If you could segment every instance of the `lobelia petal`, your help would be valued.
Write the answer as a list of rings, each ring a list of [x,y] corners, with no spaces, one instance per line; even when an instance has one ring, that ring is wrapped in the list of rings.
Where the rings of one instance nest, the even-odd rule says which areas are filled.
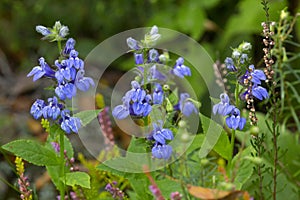
[[[241,116],[239,123],[239,128],[241,131],[244,127],[246,123],[246,119],[242,117]]]
[[[35,81],[41,78],[45,73],[44,71],[39,71],[34,75],[33,80],[34,81]]]
[[[39,66],[35,66],[27,75],[27,77],[29,77],[39,72],[39,71],[43,71],[41,67]]]
[[[117,106],[113,109],[112,113],[114,117],[120,120],[121,119],[125,119],[129,114],[129,110],[123,105],[119,105]]]

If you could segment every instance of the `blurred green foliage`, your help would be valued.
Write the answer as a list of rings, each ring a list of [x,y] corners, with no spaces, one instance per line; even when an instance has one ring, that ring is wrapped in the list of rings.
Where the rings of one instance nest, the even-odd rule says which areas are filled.
[[[46,47],[43,42],[38,42],[39,35],[35,32],[34,27],[39,24],[49,26],[58,20],[70,27],[71,36],[78,40],[77,48],[80,52],[83,58],[98,44],[102,41],[111,36],[122,31],[137,27],[150,26],[155,24],[160,27],[170,28],[187,34],[205,46],[211,55],[217,55],[216,52],[223,54],[230,51],[229,47],[234,46],[243,40],[254,41],[253,35],[259,35],[261,31],[260,23],[264,20],[264,14],[259,1],[249,0],[203,0],[199,1],[191,0],[148,0],[144,1],[136,0],[127,1],[119,0],[91,0],[87,1],[81,0],[70,1],[48,0],[17,0],[15,1],[5,0],[0,1],[0,47],[9,61],[10,66],[16,71],[24,70],[27,72],[32,66],[35,60],[41,55],[45,55],[46,59],[53,58],[56,52],[50,47]],[[270,9],[271,19],[279,14],[279,10],[289,5],[292,1],[287,2],[283,0],[275,0],[270,3],[271,11]]]

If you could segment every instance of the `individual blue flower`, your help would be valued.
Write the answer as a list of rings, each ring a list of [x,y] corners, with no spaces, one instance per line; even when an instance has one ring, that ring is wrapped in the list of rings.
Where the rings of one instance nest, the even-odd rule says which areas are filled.
[[[180,93],[180,98],[178,106],[180,111],[182,112],[182,114],[188,117],[194,112],[195,113],[197,113],[198,112],[196,107],[193,102],[191,102],[188,98],[191,96],[187,93],[182,93],[181,95]]]
[[[75,96],[76,96],[76,88],[74,84],[65,82],[62,82],[62,83],[58,85],[55,89],[55,92],[57,95],[61,100],[70,99]]]
[[[46,36],[52,33],[51,32],[47,27],[41,25],[37,25],[39,26],[36,26],[36,30],[37,32],[43,34],[41,35]]]
[[[156,84],[154,89],[153,96],[153,104],[157,104],[161,105],[163,102],[164,98],[164,94],[162,90],[162,88],[160,84]]]
[[[93,79],[89,77],[84,77],[85,72],[83,71],[85,70],[79,70],[77,73],[75,80],[75,85],[78,89],[82,91],[86,91],[88,90],[90,86],[91,86],[95,87],[93,86],[95,85]]]
[[[154,128],[152,132],[150,133],[150,137],[154,139],[157,142],[161,144],[166,144],[166,140],[173,140],[173,134],[171,130],[169,129],[163,128],[163,123],[164,122],[160,121],[157,123],[153,123],[153,128]]]
[[[61,26],[60,30],[59,31],[59,36],[63,38],[68,35],[69,31],[69,28],[66,26]]]
[[[172,153],[172,147],[169,145],[162,144],[164,145],[158,144],[157,143],[153,146],[152,151],[152,156],[159,159],[163,159],[167,160],[171,157]]]
[[[148,56],[149,62],[158,62],[159,58],[159,54],[157,50],[155,49],[150,49],[149,52],[149,58]]]
[[[234,67],[234,62],[232,58],[228,57],[227,56],[224,62],[226,66],[227,69],[231,71],[236,71],[237,70],[235,66]]]
[[[224,116],[228,115],[235,107],[236,106],[230,105],[230,100],[227,94],[226,93],[222,93],[220,96],[221,102],[220,102],[217,104],[213,106],[213,112],[215,116],[217,113]]]
[[[128,115],[129,117],[130,112],[129,111],[129,107],[123,104],[124,105],[119,105],[114,108],[112,112],[112,114],[115,118],[120,119],[118,120],[125,119]]]
[[[250,73],[252,77],[251,81],[256,84],[261,84],[261,80],[266,80],[266,77],[263,71],[261,70],[256,70],[254,66],[255,65],[250,65],[249,67]]]
[[[70,66],[76,67],[74,68],[78,69],[83,69],[84,67],[84,61],[82,59],[78,58],[78,53],[77,51],[73,49],[73,50],[70,51],[69,57],[68,62],[69,60]]]
[[[138,65],[140,65],[144,63],[143,56],[143,54],[141,53],[134,53],[135,60],[135,64]]]
[[[58,69],[55,73],[55,78],[57,79],[58,83],[61,83],[65,81],[73,81],[75,79],[76,73],[76,69],[72,67],[72,62],[71,64],[70,60],[63,60],[59,63],[58,59],[57,61],[56,59],[55,64],[58,68]]]
[[[45,107],[45,103],[44,100],[38,99],[33,103],[33,106],[32,104],[31,108],[30,112],[32,116],[36,119],[40,118],[42,116],[44,107]]]
[[[240,63],[242,64],[246,63],[244,62],[248,60],[248,55],[243,53],[240,58]]]
[[[153,79],[165,81],[166,80],[166,76],[157,69],[156,65],[153,65],[149,70],[149,78],[153,80]]]
[[[184,59],[181,57],[179,57],[176,61],[176,63],[172,71],[173,71],[174,74],[179,77],[182,78],[185,76],[191,76],[191,72],[190,68],[184,65],[183,62],[184,64]]]
[[[158,33],[158,28],[155,24],[151,29],[149,35],[150,33],[150,39],[154,42],[159,39],[161,35]]]
[[[146,102],[134,102],[131,106],[132,109],[129,111],[131,111],[130,114],[134,116],[141,116],[146,117],[151,112],[152,108],[150,104]]]
[[[264,88],[255,84],[254,84],[252,88],[252,92],[253,96],[260,100],[261,100],[269,98],[268,91]]]
[[[237,49],[233,50],[232,54],[232,58],[236,59],[240,57],[241,53],[237,50],[235,50]]]
[[[42,56],[39,60],[39,62],[40,66],[36,66],[28,73],[27,77],[33,76],[33,81],[35,81],[44,76],[47,77],[52,78],[54,77],[54,73],[55,73],[49,66],[45,61],[45,60]]]
[[[43,117],[46,118],[50,117],[51,118],[54,120],[56,120],[60,114],[61,108],[62,110],[63,105],[58,103],[57,97],[54,96],[53,98],[48,98],[48,105],[44,107],[43,112]]]
[[[76,42],[73,38],[69,38],[66,43],[65,46],[64,51],[63,49],[63,53],[66,55],[69,55],[72,49],[73,50],[74,49]]]
[[[239,109],[235,108],[234,108],[231,113],[226,119],[226,123],[229,128],[232,129],[236,130],[238,127],[241,131],[243,129],[245,124],[246,124],[246,119],[242,117],[240,117],[240,113]]]
[[[127,44],[129,48],[133,50],[137,50],[140,49],[140,48],[137,41],[131,37],[127,38]]]
[[[70,115],[70,111],[66,109],[61,112],[61,127],[66,133],[70,133],[73,132],[78,133],[78,131],[81,126],[81,122],[79,118],[75,117],[71,117]]]
[[[128,95],[124,95],[127,96],[134,102],[138,102],[143,101],[146,96],[146,91],[140,87],[140,85],[137,81],[133,81],[131,82],[132,88],[129,92]]]

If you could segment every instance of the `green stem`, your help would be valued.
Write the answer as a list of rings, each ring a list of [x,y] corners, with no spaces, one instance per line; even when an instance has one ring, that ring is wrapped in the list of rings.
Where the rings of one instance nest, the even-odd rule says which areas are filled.
[[[62,50],[61,43],[61,41],[59,39],[57,42],[59,53],[60,54]]]
[[[65,180],[65,166],[64,149],[64,132],[60,132],[60,154],[61,168],[61,172],[60,177],[63,177]],[[60,199],[64,199],[65,197],[65,181],[62,181],[62,186],[60,188]]]
[[[232,160],[234,151],[235,138],[235,134],[237,132],[234,130],[233,129],[231,135],[230,150],[231,153],[228,161],[229,166],[231,166],[232,162],[231,164]],[[239,85],[238,81],[237,81],[235,89],[235,99],[236,107],[238,107],[239,101]]]

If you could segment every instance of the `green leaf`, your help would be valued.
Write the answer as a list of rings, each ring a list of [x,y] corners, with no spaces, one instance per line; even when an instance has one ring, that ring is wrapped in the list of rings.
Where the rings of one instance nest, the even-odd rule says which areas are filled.
[[[234,181],[234,185],[236,186],[236,190],[241,190],[242,187],[250,178],[253,172],[254,163],[250,160],[245,158],[250,157],[251,157],[251,152],[254,151],[252,146],[248,146],[244,151],[240,152],[233,158],[231,168],[231,172],[236,171],[236,173]],[[240,170],[236,170],[237,165]]]
[[[156,122],[160,121],[164,122],[166,112],[162,106],[160,105],[153,105],[152,108],[150,115],[151,123],[158,123]]]
[[[137,138],[133,136],[131,139],[130,143],[127,149],[128,152],[142,153],[146,153],[147,152],[146,149],[147,144],[146,143],[146,139],[144,138]]]
[[[101,113],[102,109],[97,109],[99,110],[90,110],[82,111],[73,115],[75,117],[76,117],[80,118],[83,126],[85,126],[91,122],[94,118],[96,118],[100,111]]]
[[[230,142],[228,137],[225,131],[222,131],[222,132],[216,144],[213,149],[215,151],[222,157],[227,160],[231,157],[231,153]]]
[[[181,184],[178,182],[173,181],[168,179],[164,179],[162,180],[157,180],[156,182],[159,189],[161,190],[162,194],[165,198],[169,198],[171,193],[175,191],[177,191],[181,193],[182,189]]]
[[[90,189],[90,177],[87,173],[83,172],[73,172],[69,173],[66,173],[66,185],[73,186],[77,185],[82,187]],[[62,177],[61,179],[63,179]]]
[[[205,135],[205,137],[200,150],[199,153],[200,158],[203,158],[213,149],[222,133],[223,129],[223,127],[214,121],[205,116],[200,113],[200,117],[202,125],[203,130]]]
[[[57,165],[53,166],[46,166],[47,171],[49,175],[50,176],[53,183],[56,186],[57,190],[58,190],[63,187],[64,187],[64,186],[61,181],[60,178],[61,169],[61,165]]]
[[[201,1],[199,1],[189,0],[182,5],[179,10],[178,13],[177,19],[179,28],[183,31],[191,34],[192,38],[196,39],[196,40],[200,38],[204,31],[204,22],[206,17],[203,9],[201,9]]]
[[[57,156],[54,151],[49,150],[48,148],[42,145],[35,141],[29,140],[16,140],[2,146],[2,148],[18,156],[31,163],[39,166],[43,166],[48,165],[48,166],[60,164]]]

